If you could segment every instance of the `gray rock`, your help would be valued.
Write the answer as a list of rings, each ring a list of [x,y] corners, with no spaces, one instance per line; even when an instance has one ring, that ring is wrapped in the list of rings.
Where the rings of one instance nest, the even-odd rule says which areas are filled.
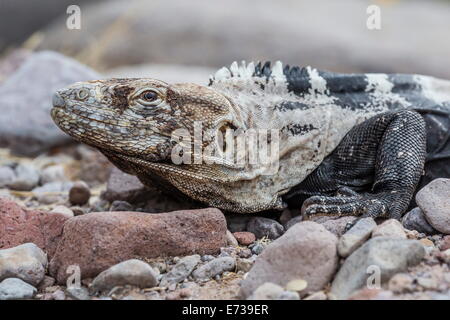
[[[257,239],[261,238],[266,237],[272,240],[276,239],[282,235],[285,231],[284,227],[279,223],[275,220],[267,218],[261,217],[254,217],[247,223],[247,231],[254,233]]]
[[[148,191],[145,187],[139,180],[136,176],[130,175],[123,172],[116,168],[113,168],[107,181],[106,191],[101,195],[103,199],[107,200],[111,202],[117,200],[126,201],[132,203],[144,197]]]
[[[7,278],[18,278],[34,286],[36,286],[44,279],[47,262],[47,255],[38,247],[32,243],[26,243],[12,248],[0,250],[0,281]]]
[[[101,76],[76,61],[54,52],[42,51],[32,54],[0,87],[0,104],[2,111],[0,115],[0,147],[9,147],[13,153],[25,155],[35,155],[46,149],[71,141],[70,137],[62,132],[53,122],[50,115],[52,96],[56,90],[77,81],[97,79]]]
[[[90,300],[89,293],[88,289],[84,287],[75,286],[71,286],[66,288],[66,292],[67,296],[75,300]]]
[[[248,272],[254,264],[255,260],[254,258],[238,258],[236,261],[236,267],[237,271],[239,271]]]
[[[283,291],[277,298],[277,300],[300,300],[300,297],[298,293],[293,291]]]
[[[247,300],[275,300],[279,298],[285,291],[282,287],[276,284],[269,282],[265,282],[257,288],[256,288],[252,294],[248,296]]]
[[[374,229],[372,233],[372,237],[377,237],[381,236],[384,237],[388,237],[402,239],[406,239],[407,237],[406,233],[403,228],[402,224],[396,219],[388,219],[379,225]]]
[[[439,178],[434,180],[420,190],[416,195],[416,202],[424,214],[426,219],[433,228],[445,234],[450,234],[450,179]]]
[[[60,181],[55,181],[53,182],[49,182],[41,186],[34,188],[32,191],[34,195],[40,203],[45,204],[49,204],[58,202],[63,199],[67,199],[67,193],[70,189],[74,183],[67,181],[66,182]]]
[[[85,204],[89,201],[91,194],[89,187],[85,182],[81,181],[76,181],[73,185],[69,192],[69,200],[72,205],[79,205],[81,206]]]
[[[419,241],[413,240],[405,240],[382,237],[376,237],[368,241],[349,256],[341,267],[332,284],[331,293],[338,299],[347,299],[352,293],[361,288],[368,283],[369,277],[374,274],[374,270],[380,270],[380,282],[383,283],[389,280],[395,274],[401,272],[406,271],[408,267],[416,265],[423,259],[425,252],[423,246]]]
[[[230,246],[239,246],[239,243],[238,242],[232,233],[228,230],[227,231],[227,245]]]
[[[179,283],[183,281],[188,278],[188,277],[192,272],[201,260],[200,255],[190,255],[192,256],[187,256],[181,259],[177,263],[165,276],[164,274],[159,286],[166,287],[170,284],[175,283]]]
[[[93,280],[90,289],[94,292],[101,292],[112,289],[117,286],[122,286],[129,285],[136,286],[140,288],[151,288],[157,285],[157,273],[146,263],[140,260],[134,259],[130,259],[117,264],[102,272]]]
[[[358,217],[350,216],[345,216],[336,218],[324,217],[316,217],[320,220],[312,220],[322,225],[329,231],[334,234],[338,237],[342,236],[346,231],[347,230],[347,226],[349,223],[353,223],[357,218]]]
[[[15,172],[16,176],[13,182],[10,183],[9,186],[12,189],[22,191],[31,191],[34,187],[38,185],[40,177],[38,170],[33,166],[29,164],[25,164],[21,163],[15,168]],[[1,115],[0,117],[0,123],[1,121]],[[0,130],[1,132],[1,127]]]
[[[370,236],[372,232],[377,226],[376,222],[371,217],[361,219],[348,231],[339,239],[337,247],[339,255],[342,257],[347,257],[355,250],[363,244]]]
[[[307,288],[299,293],[302,295],[322,289],[331,279],[334,274],[337,267],[338,259],[336,246],[337,242],[337,237],[325,229],[322,225],[309,221],[297,223],[293,226],[282,236],[268,245],[258,258],[241,285],[240,294],[244,298],[249,296],[257,287],[267,282],[271,282],[283,287],[292,280],[299,279],[305,280],[308,284]]]
[[[125,201],[117,200],[116,200],[112,202],[109,211],[135,211],[135,208],[129,203]]]
[[[258,255],[262,253],[266,246],[259,242],[257,242],[251,245],[251,249],[252,253]]]
[[[40,174],[41,178],[41,184],[45,185],[45,184],[58,181],[59,182],[63,182],[68,180],[66,176],[65,175],[65,171],[63,166],[61,165],[52,165],[47,167],[46,167],[42,170]]]
[[[423,233],[429,235],[433,235],[439,232],[431,226],[426,219],[422,211],[418,206],[404,215],[402,219],[402,223],[404,228],[410,230],[415,230],[419,232],[419,233]]]
[[[26,299],[30,299],[37,293],[37,289],[29,284],[20,279],[16,278],[7,278],[0,283],[0,300],[11,300]]]
[[[221,258],[216,258],[197,268],[192,274],[195,279],[202,280],[207,280],[221,274],[226,271],[232,271],[235,267],[235,259],[231,257],[219,257]]]
[[[16,176],[14,170],[8,166],[1,166],[0,169],[0,188],[2,188],[6,187],[13,182],[16,178]]]

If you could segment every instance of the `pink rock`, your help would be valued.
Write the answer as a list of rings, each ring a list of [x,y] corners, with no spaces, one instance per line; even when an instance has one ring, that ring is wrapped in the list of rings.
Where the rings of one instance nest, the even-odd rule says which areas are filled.
[[[126,260],[136,258],[153,258],[163,256],[179,256],[195,254],[214,254],[219,252],[221,247],[226,246],[226,234],[227,228],[225,218],[220,210],[213,208],[206,209],[177,211],[159,214],[153,214],[138,212],[99,212],[87,214],[70,219],[64,228],[64,232],[57,250],[50,263],[50,274],[55,277],[58,283],[63,283],[69,275],[66,271],[70,265],[78,265],[81,271],[81,278],[87,278],[94,277],[111,266]]]
[[[26,210],[13,201],[5,198],[0,198],[0,249],[4,249],[14,247],[26,243],[31,242],[35,244],[47,253],[50,258],[53,255],[62,234],[63,225],[69,218],[63,214],[34,210]]]
[[[249,232],[234,232],[233,235],[239,243],[239,244],[244,245],[249,245],[253,243],[256,239],[255,235],[253,233]]]

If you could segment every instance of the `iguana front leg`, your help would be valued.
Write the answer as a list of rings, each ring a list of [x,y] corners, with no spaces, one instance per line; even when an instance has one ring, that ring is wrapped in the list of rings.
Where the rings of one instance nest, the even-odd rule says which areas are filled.
[[[323,163],[285,198],[292,204],[293,200],[312,195],[303,203],[302,212],[308,216],[316,214],[321,215],[355,215],[365,217],[387,217],[399,219],[408,207],[423,171],[426,153],[426,129],[424,120],[417,112],[406,110],[380,114],[365,121],[351,130],[344,138],[334,152],[327,157]]]

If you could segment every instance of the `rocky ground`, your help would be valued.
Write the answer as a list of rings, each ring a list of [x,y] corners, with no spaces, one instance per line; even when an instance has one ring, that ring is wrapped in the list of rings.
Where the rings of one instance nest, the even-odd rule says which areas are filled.
[[[20,51],[0,63],[0,216],[0,299],[84,300],[89,299],[252,299],[321,300],[346,299],[450,299],[450,179],[437,179],[418,192],[416,199],[418,206],[406,214],[402,221],[362,219],[346,232],[346,226],[354,217],[318,217],[305,222],[296,210],[286,210],[280,214],[250,215],[227,214],[215,208],[200,208],[144,187],[137,179],[114,168],[100,153],[70,140],[52,124],[48,114],[52,91],[69,83],[100,75],[80,64],[53,52],[31,53]]]

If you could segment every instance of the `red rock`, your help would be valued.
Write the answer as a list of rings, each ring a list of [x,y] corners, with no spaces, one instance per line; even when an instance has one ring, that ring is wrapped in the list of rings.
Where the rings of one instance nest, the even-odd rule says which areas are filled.
[[[256,239],[255,235],[253,233],[249,232],[236,232],[232,234],[241,245],[249,245],[253,243]]]
[[[442,251],[447,251],[445,250],[450,249],[450,236],[448,235],[449,236],[444,236],[440,243],[439,248]]]
[[[65,272],[70,265],[79,265],[82,278],[91,278],[113,265],[129,259],[138,258],[153,258],[163,256],[179,256],[195,254],[214,254],[219,252],[221,247],[226,246],[226,233],[227,229],[225,217],[220,210],[213,208],[206,209],[177,211],[159,214],[153,214],[138,212],[96,212],[74,217],[65,225],[63,235],[57,250],[50,263],[50,274],[57,279],[57,283],[63,283],[69,275]]]
[[[28,210],[23,208],[13,201],[4,198],[0,198],[0,249],[4,249],[14,247],[24,243],[32,242],[46,252],[49,257],[53,256],[54,252],[62,234],[63,225],[69,218],[63,214],[34,210]]]

